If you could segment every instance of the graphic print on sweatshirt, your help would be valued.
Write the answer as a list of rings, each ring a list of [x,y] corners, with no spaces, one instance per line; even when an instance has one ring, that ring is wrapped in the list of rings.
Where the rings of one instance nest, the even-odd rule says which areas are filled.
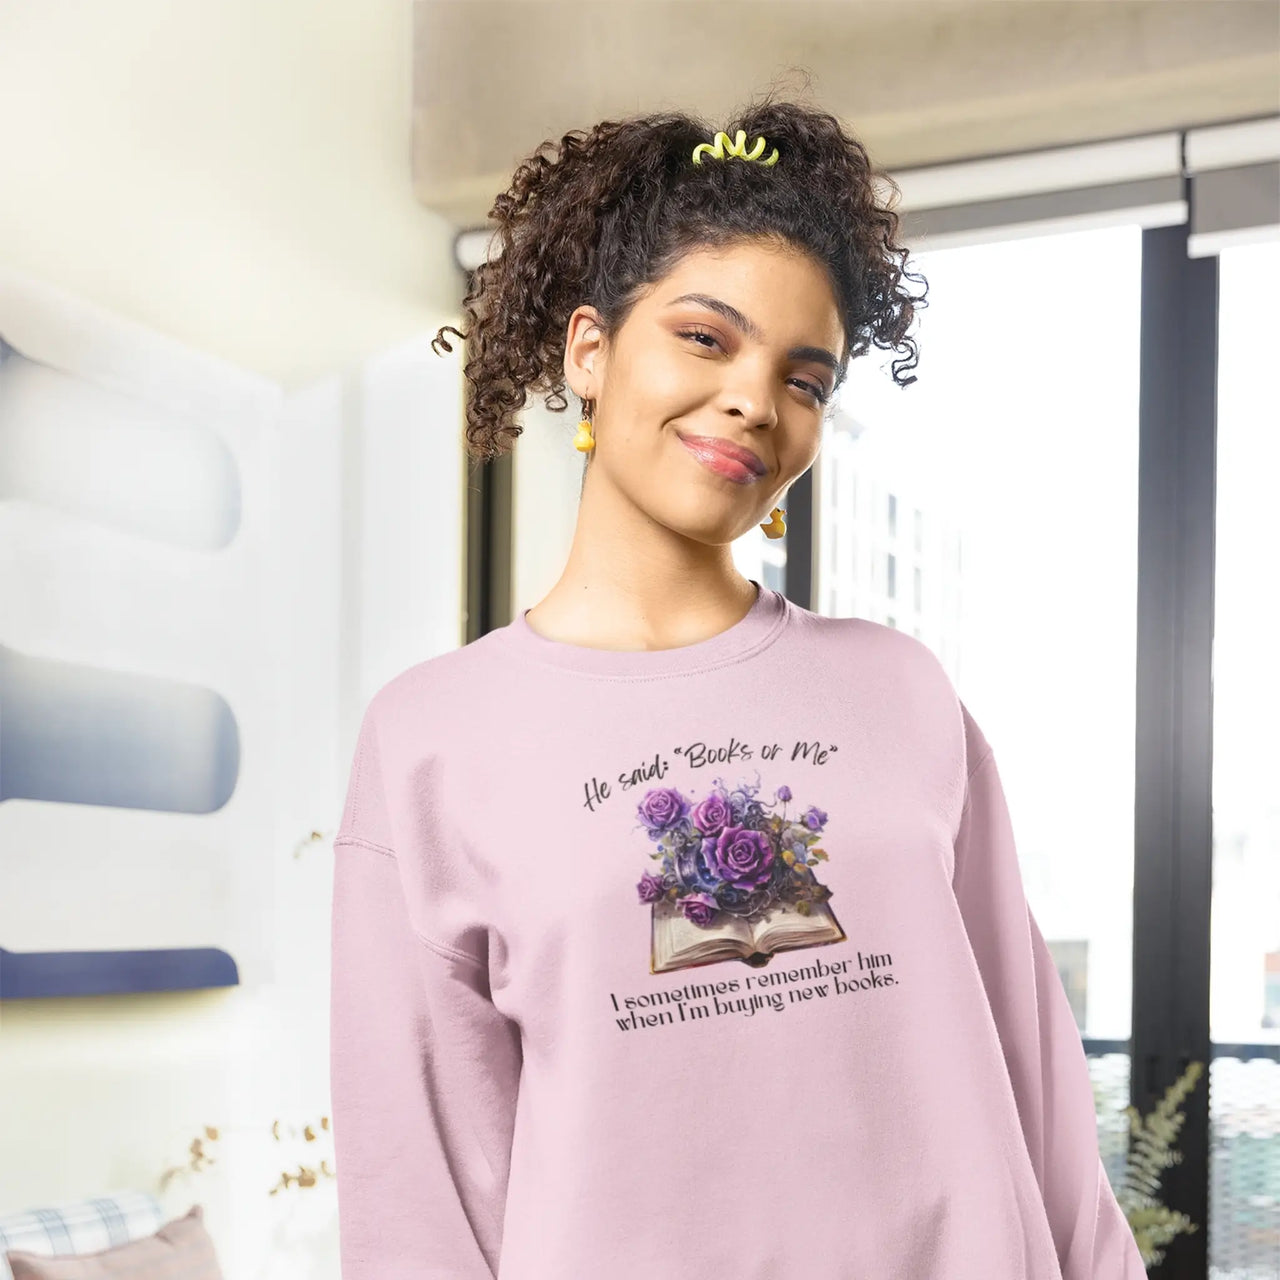
[[[720,745],[698,740],[654,755],[647,763],[605,779],[593,776],[583,784],[589,823],[614,808],[624,865],[608,874],[625,876],[616,888],[633,910],[647,914],[644,949],[633,954],[637,974],[648,973],[652,986],[609,989],[606,1000],[621,1030],[631,1030],[768,1012],[874,996],[896,986],[891,953],[833,946],[851,941],[841,916],[859,918],[852,902],[842,905],[829,880],[850,884],[850,837],[826,806],[832,790],[844,795],[849,782],[836,760],[838,746],[814,740],[756,745],[734,737]]]

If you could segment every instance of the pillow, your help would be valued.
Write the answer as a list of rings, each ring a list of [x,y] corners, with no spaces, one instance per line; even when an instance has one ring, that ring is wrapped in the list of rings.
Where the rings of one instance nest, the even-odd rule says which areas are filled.
[[[121,1245],[92,1253],[44,1256],[23,1250],[9,1250],[5,1255],[15,1280],[144,1280],[224,1280],[211,1239],[203,1223],[203,1207],[197,1203],[186,1214],[160,1227],[153,1235]]]
[[[153,1234],[171,1216],[152,1192],[126,1186],[91,1197],[0,1214],[0,1280],[12,1280],[12,1274],[5,1259],[5,1250],[24,1250],[42,1256],[89,1253],[134,1241]]]

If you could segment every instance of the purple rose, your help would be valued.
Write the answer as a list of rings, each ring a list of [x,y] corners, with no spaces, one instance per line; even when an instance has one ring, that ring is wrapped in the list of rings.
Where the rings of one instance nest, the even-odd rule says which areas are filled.
[[[802,820],[805,826],[812,830],[821,830],[823,826],[828,820],[827,812],[817,807],[811,805],[805,814]]]
[[[751,890],[767,884],[771,876],[774,860],[773,846],[764,832],[741,826],[731,826],[722,831],[708,857],[709,868],[722,879],[740,888]]]
[[[707,894],[702,892],[687,895],[680,900],[679,906],[684,915],[694,924],[705,927],[713,922],[718,906],[714,898]]]
[[[641,819],[650,830],[651,835],[669,828],[687,815],[689,807],[687,800],[675,788],[658,788],[649,790],[636,809]]]
[[[640,902],[645,904],[652,903],[664,896],[665,888],[662,878],[646,872],[642,876],[637,885],[637,889]]]
[[[713,792],[696,806],[692,812],[692,820],[699,831],[705,836],[716,836],[732,821],[732,810],[726,798],[717,792]]]
[[[792,799],[792,793],[790,788],[784,784],[777,789],[777,798],[785,803]]]

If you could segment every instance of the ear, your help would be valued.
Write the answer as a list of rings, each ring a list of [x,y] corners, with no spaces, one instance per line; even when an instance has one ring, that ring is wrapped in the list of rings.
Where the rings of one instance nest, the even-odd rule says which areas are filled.
[[[599,325],[600,315],[593,307],[582,305],[573,312],[567,324],[564,360],[565,381],[580,399],[589,400],[595,398],[600,376],[603,372],[604,357],[604,335]]]

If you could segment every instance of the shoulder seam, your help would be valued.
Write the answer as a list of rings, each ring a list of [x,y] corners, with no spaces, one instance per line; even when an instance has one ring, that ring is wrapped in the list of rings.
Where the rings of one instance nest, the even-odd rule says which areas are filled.
[[[396,857],[393,849],[359,836],[348,834],[340,834],[334,838],[332,843],[336,846],[341,845],[351,845],[364,847],[391,857]]]
[[[993,755],[993,747],[989,744],[979,760],[967,774],[965,786],[965,799],[960,816],[962,822],[970,807],[971,795],[969,785],[975,775]]]
[[[444,958],[458,960],[469,964],[483,971],[485,966],[478,958],[460,950],[434,940],[414,929],[415,936],[429,949]]]
[[[978,761],[969,772],[966,781],[968,782],[993,754],[993,748],[989,745]]]
[[[477,957],[443,943],[438,942],[423,934],[411,924],[410,927],[416,938],[431,950],[444,958],[466,962],[482,970],[486,967]],[[362,847],[396,860],[395,851],[385,846],[358,836],[345,834],[333,839],[334,846],[343,845]]]

